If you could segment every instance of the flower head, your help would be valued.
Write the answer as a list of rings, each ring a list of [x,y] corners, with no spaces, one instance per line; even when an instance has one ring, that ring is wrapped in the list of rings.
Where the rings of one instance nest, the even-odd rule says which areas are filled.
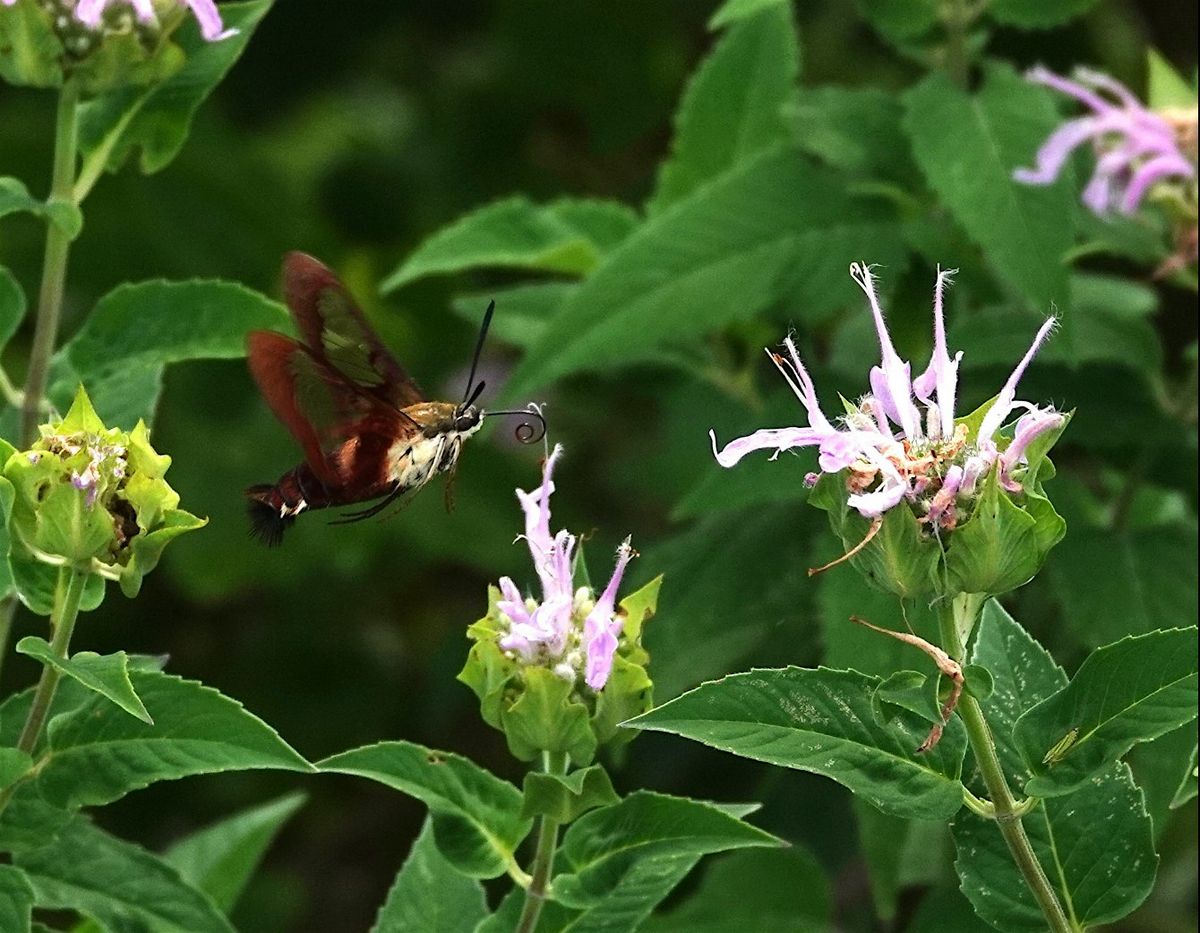
[[[516,490],[524,517],[524,535],[540,585],[540,595],[526,595],[510,577],[502,577],[491,591],[487,615],[467,629],[474,645],[459,678],[478,695],[484,720],[504,732],[511,752],[523,760],[532,760],[543,752],[564,752],[579,766],[591,760],[599,745],[628,741],[632,734],[618,724],[650,708],[652,687],[646,668],[649,658],[641,643],[642,625],[654,613],[660,578],[624,598],[618,608],[617,595],[633,552],[628,538],[617,548],[616,565],[604,589],[597,594],[588,583],[576,582],[578,538],[565,529],[551,533],[550,498],[555,489],[552,474],[563,453],[558,444],[544,463],[541,485],[529,492]]]
[[[500,647],[525,663],[534,663],[549,667],[570,682],[580,676],[593,691],[602,690],[611,673],[622,622],[615,609],[616,595],[632,552],[628,538],[618,549],[616,567],[607,585],[598,598],[588,586],[574,587],[576,537],[564,529],[551,535],[549,501],[554,489],[552,473],[563,452],[558,444],[544,464],[542,484],[532,492],[516,491],[525,519],[525,536],[542,589],[541,600],[523,597],[517,585],[507,576],[499,580],[501,599],[495,603],[504,631],[499,640]]]
[[[153,0],[76,0],[73,13],[75,20],[94,31],[103,28],[105,14],[118,14],[122,8],[131,9],[138,22],[145,25],[158,23]],[[225,28],[218,9],[214,0],[177,0],[177,5],[187,7],[197,19],[203,38],[208,41],[219,41],[237,34],[238,30]],[[6,4],[10,5],[16,0],[3,0]]]
[[[1158,114],[1148,109],[1123,84],[1100,72],[1078,68],[1073,82],[1039,66],[1027,73],[1028,79],[1082,102],[1089,110],[1085,115],[1065,121],[1046,140],[1037,153],[1035,167],[1017,169],[1013,178],[1028,185],[1046,185],[1056,180],[1072,151],[1086,142],[1091,142],[1097,155],[1096,168],[1083,193],[1083,202],[1094,213],[1101,216],[1115,213],[1134,214],[1154,186],[1171,179],[1188,183],[1196,178],[1195,150],[1196,114],[1192,109],[1189,119],[1180,119],[1179,114]]]
[[[751,451],[771,448],[777,454],[796,447],[816,446],[822,473],[845,475],[846,504],[865,518],[876,519],[905,502],[915,513],[919,522],[932,532],[953,531],[989,471],[998,469],[1000,484],[1010,491],[1021,491],[1020,475],[1032,440],[1065,424],[1065,416],[1049,408],[1016,399],[1018,381],[1055,324],[1052,317],[1042,325],[1031,346],[988,409],[973,437],[967,425],[955,420],[960,352],[949,353],[946,338],[942,299],[954,270],[939,270],[934,295],[934,348],[928,367],[913,380],[910,363],[901,359],[892,345],[869,265],[853,262],[850,275],[867,296],[881,350],[881,364],[870,369],[870,390],[833,425],[820,408],[813,383],[790,336],[783,341],[786,354],[769,354],[808,414],[808,426],[764,429],[718,448],[715,433],[710,432],[714,454],[721,466],[732,467]],[[1015,409],[1025,411],[1007,445],[997,434]],[[809,475],[804,482],[812,486],[820,477]]]
[[[163,479],[171,459],[153,450],[145,424],[139,423],[132,432],[104,426],[81,387],[69,412],[60,421],[40,427],[41,436],[28,451],[17,452],[6,445],[1,482],[11,485],[14,497],[9,529],[13,539],[11,559],[42,565],[74,564],[106,578],[118,580],[127,595],[135,595],[145,574],[152,570],[169,540],[206,523],[178,508],[179,496]],[[32,587],[20,595],[28,602],[34,598]]]

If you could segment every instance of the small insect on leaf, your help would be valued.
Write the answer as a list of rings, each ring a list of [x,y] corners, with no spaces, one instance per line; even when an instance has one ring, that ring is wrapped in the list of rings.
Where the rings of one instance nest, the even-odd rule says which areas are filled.
[[[1057,742],[1049,750],[1041,762],[1051,768],[1063,759],[1076,742],[1080,730],[1076,727],[1071,729]]]

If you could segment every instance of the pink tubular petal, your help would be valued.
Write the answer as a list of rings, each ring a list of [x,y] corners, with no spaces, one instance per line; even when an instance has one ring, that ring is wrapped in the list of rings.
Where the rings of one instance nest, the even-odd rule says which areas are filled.
[[[886,434],[862,430],[832,432],[820,442],[819,464],[824,472],[835,473],[847,467],[865,455],[894,443],[894,439]]]
[[[556,444],[552,452],[543,465],[543,476],[541,486],[529,493],[516,489],[516,494],[523,510],[525,518],[525,536],[536,564],[545,560],[550,553],[553,541],[549,528],[550,509],[549,502],[554,486],[551,478],[553,469],[563,451],[562,444]]]
[[[1049,185],[1055,181],[1071,153],[1081,144],[1114,129],[1120,121],[1119,114],[1103,119],[1089,116],[1068,120],[1052,132],[1039,149],[1035,157],[1035,169],[1020,168],[1014,171],[1013,178],[1019,182],[1029,185]]]
[[[238,29],[225,29],[218,8],[213,0],[183,0],[193,13],[198,21],[203,38],[210,42],[223,40],[238,33]]]
[[[714,455],[720,465],[730,469],[748,454],[756,450],[771,449],[776,451],[773,459],[781,452],[794,448],[819,444],[827,437],[827,433],[812,428],[789,427],[785,428],[761,429],[753,434],[730,442],[722,449],[718,450],[715,432],[709,430]],[[829,433],[838,433],[831,428]]]
[[[1125,214],[1131,214],[1136,211],[1147,191],[1156,183],[1166,177],[1176,177],[1191,178],[1195,173],[1195,169],[1190,163],[1176,152],[1170,152],[1149,159],[1135,171],[1121,199],[1119,210]]]
[[[1026,454],[1029,444],[1046,432],[1060,427],[1064,421],[1064,417],[1052,409],[1044,409],[1032,408],[1029,412],[1020,418],[1016,425],[1013,440],[999,457],[1002,481],[1007,479],[1009,473],[1018,463],[1027,462]]]
[[[503,598],[497,601],[496,608],[514,623],[522,623],[527,624],[532,621],[524,599],[514,581],[508,577],[501,577],[498,583]]]
[[[788,373],[773,354],[772,359],[802,402],[808,415],[810,426],[819,430],[834,430],[820,408],[813,382],[802,362],[791,336],[784,339],[785,347],[789,354],[791,366],[797,381],[793,382]]]
[[[134,8],[135,15],[140,22],[145,23],[152,23],[156,21],[156,17],[152,2],[152,0],[129,0],[130,5]]]
[[[88,27],[94,29],[100,25],[103,12],[110,0],[79,0],[74,11],[74,16],[79,22]]]
[[[587,645],[585,671],[585,682],[592,690],[599,691],[604,687],[611,673],[613,662],[618,645],[615,633],[598,621],[593,621],[590,616],[585,626],[585,638]]]
[[[872,377],[872,387],[876,398],[890,418],[901,428],[910,440],[921,438],[919,414],[912,402],[912,390],[909,366],[900,359],[892,344],[874,287],[874,280],[869,267],[864,263],[855,262],[850,265],[850,275],[867,296],[874,319],[881,350],[882,364],[880,386]]]
[[[1057,320],[1051,316],[1040,328],[1030,348],[1012,373],[981,423],[976,441],[979,446],[991,440],[994,434],[1004,422],[1014,406],[1016,387],[1022,375],[1055,325]]]
[[[1085,67],[1077,67],[1074,71],[1074,75],[1077,81],[1094,89],[1106,92],[1115,97],[1120,104],[1131,110],[1144,110],[1144,105],[1125,85],[1106,74],[1097,70]]]
[[[866,493],[853,494],[848,497],[847,504],[858,511],[865,518],[876,518],[897,505],[904,497],[908,485],[897,476],[886,476],[881,486],[876,490]]]
[[[1082,85],[1060,76],[1042,66],[1036,66],[1026,72],[1027,80],[1048,87],[1083,103],[1097,113],[1106,113],[1115,109],[1113,104]]]
[[[958,270],[942,270],[939,266],[935,288],[934,309],[934,347],[930,362],[925,372],[913,382],[914,395],[928,404],[936,389],[936,394],[941,436],[947,438],[953,434],[956,397],[958,367],[962,357],[961,350],[952,359],[948,353],[945,330],[943,301],[945,285],[951,284],[951,278]]]
[[[620,621],[614,617],[616,595],[626,568],[633,554],[629,537],[618,547],[616,564],[612,577],[584,623],[583,639],[586,656],[585,683],[594,690],[602,689],[610,675],[614,656],[618,646],[617,635]]]

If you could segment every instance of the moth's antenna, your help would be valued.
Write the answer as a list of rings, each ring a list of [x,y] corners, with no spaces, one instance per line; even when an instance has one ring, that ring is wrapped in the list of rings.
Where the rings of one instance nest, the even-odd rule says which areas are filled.
[[[463,407],[470,405],[477,397],[482,388],[482,384],[475,388],[474,381],[481,354],[495,309],[495,303],[493,299],[488,305],[480,328],[464,395]]]
[[[514,432],[515,439],[524,444],[535,443],[545,437],[547,429],[547,421],[535,405],[531,404],[527,409],[492,411],[483,411],[482,417],[488,417],[506,415],[522,415],[529,416],[536,420],[536,425],[530,421],[524,421],[520,422]]]
[[[461,407],[466,409],[475,403],[482,393],[486,385],[486,381],[481,379],[475,387],[473,392],[468,396]]]

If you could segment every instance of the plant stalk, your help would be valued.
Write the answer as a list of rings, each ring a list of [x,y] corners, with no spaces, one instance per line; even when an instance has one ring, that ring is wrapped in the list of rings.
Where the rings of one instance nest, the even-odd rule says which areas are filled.
[[[20,448],[26,448],[35,439],[52,356],[56,345],[61,315],[67,265],[71,238],[65,229],[48,217],[42,277],[37,316],[22,405]],[[75,204],[74,189],[78,144],[78,118],[79,88],[73,80],[68,79],[64,84],[59,97],[56,121],[52,179],[49,202]]]
[[[975,15],[966,0],[947,0],[943,8],[942,20],[946,33],[946,41],[944,49],[944,64],[946,72],[958,87],[967,89],[970,75],[969,69],[968,46],[969,28]]]
[[[544,814],[540,819],[536,851],[529,884],[522,912],[515,933],[534,933],[548,892],[558,840],[559,823]],[[566,774],[567,758],[565,753],[543,752],[543,771],[552,774]]]
[[[69,646],[79,611],[80,602],[89,573],[73,567],[60,567],[51,622],[53,634],[51,648],[55,656],[65,660],[68,656]],[[46,665],[39,680],[32,703],[18,742],[18,749],[31,754],[40,736],[62,673],[54,666]]]
[[[1022,823],[1022,815],[1029,807],[1018,805],[1007,782],[991,732],[978,701],[965,691],[956,709],[965,724],[972,751],[989,794],[994,813],[993,817],[1024,880],[1037,901],[1052,933],[1072,933],[1077,929],[1069,921],[1055,891],[1036,856]],[[965,661],[965,646],[958,632],[972,630],[976,619],[956,618],[959,614],[972,613],[977,614],[983,603],[975,594],[963,594],[951,604],[940,605],[938,613],[943,647],[952,657],[961,662]]]
[[[76,567],[60,567],[51,619],[52,635],[51,648],[56,657],[66,659],[69,655],[69,645],[78,616],[80,603],[89,573]],[[43,670],[17,744],[18,749],[31,755],[42,733],[61,675],[59,669],[47,664]],[[17,779],[0,793],[0,814],[4,810],[23,779]]]

